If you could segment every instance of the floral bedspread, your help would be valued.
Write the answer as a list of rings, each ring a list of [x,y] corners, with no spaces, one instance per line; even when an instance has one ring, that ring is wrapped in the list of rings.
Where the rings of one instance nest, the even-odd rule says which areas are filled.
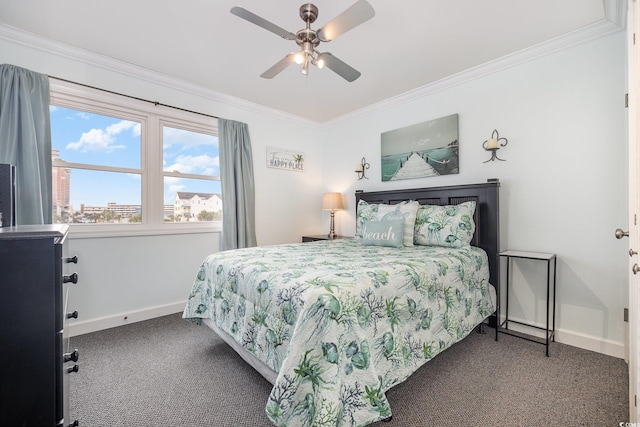
[[[202,318],[210,318],[245,348],[279,374],[266,404],[267,415],[276,426],[362,426],[392,416],[385,392],[402,381],[437,354],[468,335],[476,325],[495,311],[486,253],[475,247],[451,248],[420,246],[397,248],[363,246],[355,238],[242,249],[215,253],[205,259],[199,270],[183,314],[184,318],[200,323]]]

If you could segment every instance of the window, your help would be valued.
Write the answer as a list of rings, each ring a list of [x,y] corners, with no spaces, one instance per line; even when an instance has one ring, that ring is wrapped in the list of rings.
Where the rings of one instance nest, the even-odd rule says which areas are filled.
[[[53,173],[52,177],[53,223],[119,223],[140,222],[142,203],[141,189],[142,185],[140,122],[61,107],[50,107],[51,124]]]
[[[162,130],[165,215],[164,221],[175,222],[204,221],[220,221],[222,217],[222,203],[219,182],[214,175],[219,172],[218,142],[217,137],[192,130],[179,129],[163,122]]]
[[[53,223],[72,223],[73,233],[94,235],[175,233],[219,230],[222,217],[222,200],[219,171],[217,120],[206,116],[71,84],[55,82],[51,86],[51,104]]]

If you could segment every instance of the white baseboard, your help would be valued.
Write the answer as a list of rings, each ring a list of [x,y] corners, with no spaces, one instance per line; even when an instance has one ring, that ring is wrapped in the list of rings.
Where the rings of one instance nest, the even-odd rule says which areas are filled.
[[[68,336],[72,337],[128,324],[151,319],[181,312],[185,309],[186,300],[180,302],[133,311],[84,321],[76,321],[72,320],[67,323]]]
[[[625,355],[625,344],[620,342],[605,339],[560,328],[556,328],[555,341],[564,344],[596,352],[608,355],[614,357],[624,359]],[[544,331],[537,330],[526,326],[522,326],[515,323],[510,323],[508,328],[514,331],[523,333],[539,337],[544,338]],[[523,320],[516,318],[510,318],[510,320],[524,322]],[[533,324],[536,326],[544,328],[543,324]]]
[[[557,329],[556,334],[556,341],[565,344],[604,354],[621,359],[625,359],[625,344],[619,342],[595,337],[561,329]]]

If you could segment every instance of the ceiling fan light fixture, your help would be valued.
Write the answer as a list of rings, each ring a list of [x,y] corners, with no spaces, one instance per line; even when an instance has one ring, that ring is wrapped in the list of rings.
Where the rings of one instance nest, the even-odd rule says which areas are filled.
[[[301,52],[296,53],[294,57],[294,59],[295,63],[299,65],[303,64],[303,61],[304,63],[306,59],[306,55],[304,52],[300,51]]]
[[[326,65],[325,61],[323,58],[324,53],[320,53],[317,55],[318,56],[313,58],[312,63],[314,65],[318,68],[321,69]]]
[[[368,0],[357,0],[354,4],[332,19],[321,28],[317,30],[312,29],[311,25],[318,18],[318,8],[310,3],[303,4],[300,8],[300,16],[307,25],[295,34],[286,30],[247,10],[238,6],[232,8],[231,13],[271,32],[287,40],[295,41],[299,48],[298,52],[290,53],[262,74],[261,77],[271,79],[291,64],[295,63],[302,66],[301,74],[308,75],[309,62],[320,69],[326,67],[351,83],[360,77],[361,73],[328,52],[320,53],[316,50],[320,43],[330,41],[342,34],[369,20],[375,16],[375,12]]]
[[[310,55],[306,55],[305,62],[304,60],[301,72],[304,75],[308,75],[309,68],[309,64],[312,63],[313,59],[314,58]]]

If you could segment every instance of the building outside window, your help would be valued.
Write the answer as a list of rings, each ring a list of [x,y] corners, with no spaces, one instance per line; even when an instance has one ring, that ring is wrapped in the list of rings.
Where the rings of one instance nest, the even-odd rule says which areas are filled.
[[[222,199],[219,174],[217,119],[207,116],[66,83],[51,85],[51,103],[53,223],[71,223],[77,233],[135,233],[142,231],[146,234],[176,232],[210,231],[221,227],[222,211]]]

